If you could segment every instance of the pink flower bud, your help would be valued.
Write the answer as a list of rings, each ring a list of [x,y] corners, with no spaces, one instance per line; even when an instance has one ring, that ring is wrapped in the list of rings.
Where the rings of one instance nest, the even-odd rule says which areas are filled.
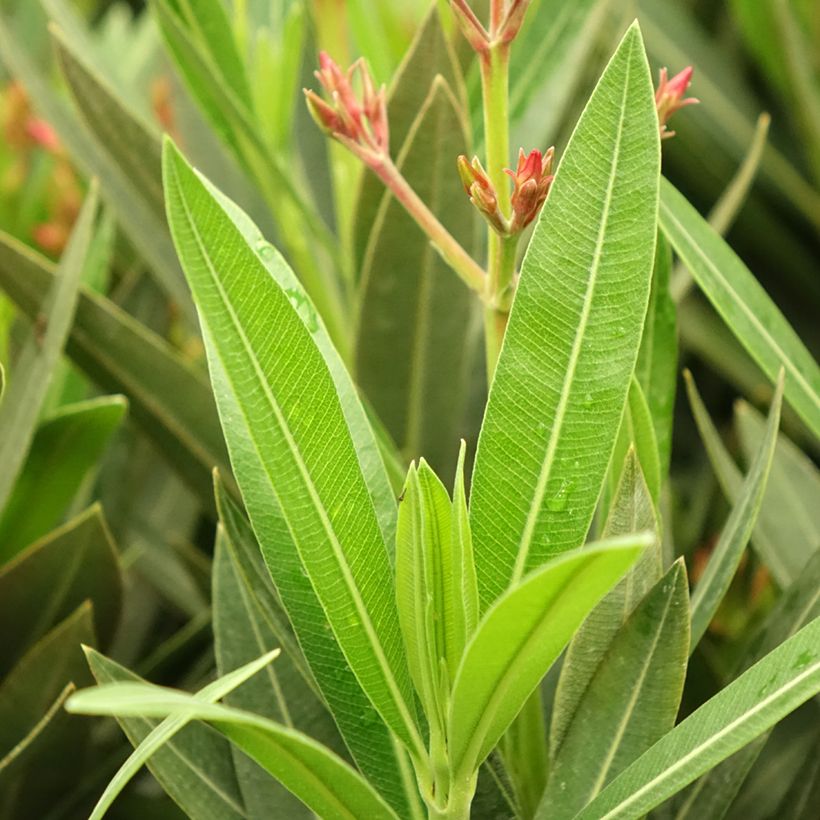
[[[508,231],[507,222],[499,209],[497,195],[494,187],[477,157],[470,163],[465,155],[461,155],[458,159],[458,169],[463,185],[472,203],[493,228],[501,235],[507,235]]]
[[[668,80],[668,73],[665,67],[660,70],[659,82],[655,97],[656,106],[658,114],[661,138],[665,139],[674,136],[675,132],[667,130],[666,124],[671,116],[677,111],[685,106],[700,102],[695,98],[683,98],[691,82],[693,67],[689,66]]]
[[[311,114],[320,128],[345,145],[367,163],[373,166],[389,152],[389,133],[386,104],[386,92],[383,86],[377,90],[363,58],[357,61],[344,73],[326,52],[321,52],[319,56],[320,68],[314,74],[330,99],[324,99],[312,90],[304,89],[306,101]],[[358,95],[354,87],[357,75],[360,89]]]
[[[510,225],[510,233],[517,233],[529,225],[538,214],[548,194],[554,177],[552,173],[554,154],[554,147],[550,147],[544,154],[537,150],[532,150],[528,156],[520,148],[517,169],[513,171],[506,168],[506,173],[513,179],[514,187],[511,199],[512,211],[512,219]]]

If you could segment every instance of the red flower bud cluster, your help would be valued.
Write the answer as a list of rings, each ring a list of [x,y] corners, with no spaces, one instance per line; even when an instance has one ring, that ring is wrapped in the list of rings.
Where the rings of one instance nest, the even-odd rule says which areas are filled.
[[[552,172],[554,148],[550,147],[544,154],[535,149],[527,155],[521,148],[516,170],[506,169],[506,173],[512,178],[514,186],[511,198],[512,215],[508,220],[500,211],[496,190],[477,157],[470,163],[463,154],[458,160],[459,174],[471,201],[494,229],[503,236],[510,236],[518,233],[528,226],[537,216],[546,199],[554,176]]]
[[[389,135],[386,102],[386,91],[384,85],[377,90],[371,75],[363,59],[359,59],[345,72],[323,51],[320,55],[320,69],[314,73],[328,95],[329,102],[311,90],[304,89],[309,110],[320,127],[349,148],[366,162],[372,162],[387,155],[389,147]],[[360,87],[358,94],[354,87],[357,75]]]
[[[659,120],[661,138],[665,139],[674,136],[676,132],[667,130],[666,125],[670,117],[677,111],[685,106],[700,102],[695,98],[683,98],[691,82],[693,67],[689,66],[668,80],[668,73],[665,67],[660,70],[659,83],[655,95],[655,99]]]

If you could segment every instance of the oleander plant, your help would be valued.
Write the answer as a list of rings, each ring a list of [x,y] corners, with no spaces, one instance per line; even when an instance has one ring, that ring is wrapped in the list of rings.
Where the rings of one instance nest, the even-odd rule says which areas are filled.
[[[812,0],[137,0],[2,0],[0,21],[0,820],[317,818],[336,820],[814,820],[820,810],[820,372],[814,353],[820,340],[820,29]]]

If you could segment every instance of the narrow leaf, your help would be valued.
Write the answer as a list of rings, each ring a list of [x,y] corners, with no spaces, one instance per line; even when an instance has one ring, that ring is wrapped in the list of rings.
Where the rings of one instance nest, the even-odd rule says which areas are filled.
[[[206,509],[213,506],[212,468],[219,465],[226,481],[230,481],[229,463],[210,386],[205,376],[191,366],[163,339],[104,297],[81,287],[73,325],[67,341],[67,354],[103,389],[125,393],[129,400],[129,416],[137,423],[188,485],[194,489]],[[0,233],[0,285],[20,309],[32,319],[38,315],[42,301],[56,277],[51,263],[7,235]]]
[[[193,719],[180,715],[175,715],[167,718],[150,732],[118,770],[95,805],[88,820],[101,820],[116,798],[151,756],[189,723]],[[195,697],[207,703],[215,703],[243,684],[272,662],[279,655],[279,650],[274,650],[245,665],[221,677],[198,692]]]
[[[9,391],[0,408],[0,462],[3,466],[0,476],[0,509],[4,508],[23,464],[33,437],[40,409],[72,323],[79,285],[83,272],[90,243],[97,206],[96,186],[93,186],[84,204],[58,268],[56,278],[41,308],[45,331],[32,331],[16,363],[16,377],[11,378]]]
[[[820,436],[820,367],[781,313],[742,261],[675,188],[664,178],[661,188],[660,223],[669,240],[704,292],[736,337],[773,382],[782,366],[786,372],[786,399],[816,436]]]
[[[589,684],[568,727],[563,743],[551,766],[548,785],[535,817],[563,820],[571,818],[629,764],[674,726],[683,690],[689,646],[689,598],[685,566],[680,558],[634,610],[615,636]]]
[[[659,155],[658,130],[649,72],[639,30],[636,24],[628,31],[600,80],[572,136],[524,260],[520,281],[486,410],[476,458],[471,501],[471,515],[480,597],[484,609],[509,585],[550,557],[582,544],[595,509],[620,421],[638,350],[649,291],[654,251]]]
[[[696,646],[707,629],[730,584],[752,532],[761,506],[776,445],[784,387],[784,374],[781,370],[767,424],[765,435],[747,475],[735,504],[702,576],[697,583],[692,600],[692,650]]]
[[[278,779],[320,817],[330,820],[347,820],[360,817],[387,820],[398,817],[362,777],[345,763],[307,736],[260,717],[228,707],[203,702],[197,697],[151,685],[129,683],[103,686],[77,693],[70,698],[67,705],[68,710],[90,714],[107,714],[117,716],[143,716],[162,718],[171,715],[207,721]]]
[[[683,721],[626,769],[577,815],[577,820],[607,820],[639,818],[700,775],[763,733],[790,712],[820,691],[820,660],[817,655],[820,644],[820,617],[810,623],[772,652]]]
[[[453,273],[396,198],[384,196],[376,213],[362,267],[359,289],[360,306],[355,353],[357,380],[407,461],[424,456],[440,476],[451,475],[456,462],[455,442],[467,433],[464,429],[470,370],[478,340],[476,304],[467,286]],[[442,78],[436,78],[410,129],[397,163],[405,178],[456,239],[467,249],[475,245],[475,221],[469,201],[453,169],[454,158],[468,150],[469,138],[454,95]]]
[[[104,452],[112,435],[119,426],[127,408],[127,401],[121,396],[110,396],[64,406],[40,424],[34,436],[28,457],[10,498],[0,518],[0,560],[13,554],[47,533],[60,519],[86,476]]]
[[[643,553],[629,573],[614,587],[592,611],[576,632],[567,648],[555,694],[550,727],[550,753],[553,758],[560,748],[568,727],[595,672],[608,650],[611,642],[630,614],[662,575],[660,544],[656,543]],[[643,531],[658,532],[658,523],[653,503],[634,450],[629,450],[618,489],[613,500],[603,534],[606,539]]]
[[[448,721],[448,734],[451,769],[459,777],[469,777],[489,754],[588,613],[634,562],[642,549],[650,547],[654,539],[645,535],[634,535],[588,547],[557,558],[530,575],[503,595],[485,614],[466,650],[454,682]]]
[[[239,820],[246,816],[234,769],[230,746],[225,740],[206,728],[195,723],[186,726],[156,749],[146,761],[148,768],[167,793],[192,820]],[[95,650],[86,648],[86,659],[99,686],[128,683],[144,685],[138,676]],[[139,716],[118,717],[118,723],[135,749],[160,726],[160,720]]]
[[[311,334],[310,325],[317,328],[310,304],[290,297],[272,277],[234,225],[224,216],[205,186],[172,145],[167,143],[164,162],[169,221],[200,312],[215,387],[228,393],[226,407],[244,417],[245,433],[238,433],[242,450],[232,450],[235,472],[263,550],[277,551],[281,524],[272,520],[271,509],[280,511],[292,539],[302,567],[324,609],[337,641],[363,688],[387,724],[417,753],[422,747],[413,711],[410,681],[402,652],[388,553],[330,371]],[[278,576],[276,582],[298,634],[302,618]],[[231,419],[223,418],[223,429],[231,439]],[[255,454],[248,456],[247,446],[254,446]],[[300,317],[307,310],[307,323]]]

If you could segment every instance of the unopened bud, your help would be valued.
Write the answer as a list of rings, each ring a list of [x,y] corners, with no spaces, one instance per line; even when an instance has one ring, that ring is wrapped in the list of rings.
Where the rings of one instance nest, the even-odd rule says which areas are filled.
[[[528,156],[520,148],[517,169],[513,171],[507,168],[506,173],[513,179],[514,189],[511,197],[512,217],[510,224],[510,234],[520,232],[536,218],[546,199],[554,177],[552,170],[555,149],[551,147],[543,154],[537,150],[532,150]]]
[[[493,228],[501,235],[506,235],[508,231],[508,223],[499,209],[497,195],[494,187],[477,156],[470,163],[465,155],[461,155],[458,159],[458,168],[462,183],[472,203]]]
[[[656,106],[658,114],[661,138],[665,139],[675,135],[675,131],[669,131],[666,125],[670,117],[677,111],[685,106],[700,102],[695,98],[683,98],[691,82],[693,67],[689,66],[668,80],[668,73],[665,67],[660,70],[659,82],[655,97]]]

